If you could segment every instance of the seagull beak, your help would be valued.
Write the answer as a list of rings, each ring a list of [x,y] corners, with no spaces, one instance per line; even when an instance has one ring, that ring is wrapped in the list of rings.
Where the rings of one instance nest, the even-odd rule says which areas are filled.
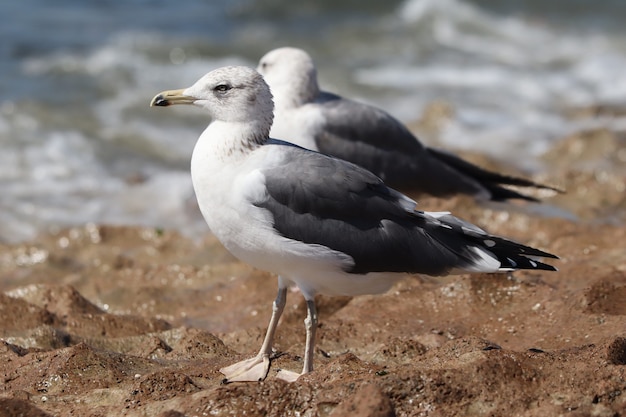
[[[180,89],[178,90],[170,90],[164,91],[158,94],[152,99],[150,103],[150,107],[159,106],[168,106],[178,104],[192,104],[197,100],[194,98],[183,94],[186,89]]]

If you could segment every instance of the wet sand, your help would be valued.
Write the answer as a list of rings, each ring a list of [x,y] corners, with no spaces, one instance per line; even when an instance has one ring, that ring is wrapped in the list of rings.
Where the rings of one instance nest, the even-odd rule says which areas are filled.
[[[545,199],[548,205],[571,214],[572,219],[545,216],[551,209],[523,205],[481,206],[461,197],[446,200],[420,199],[420,209],[448,210],[494,232],[559,255],[558,272],[519,272],[511,276],[493,274],[465,275],[442,278],[408,277],[382,296],[318,298],[320,322],[315,355],[315,371],[290,384],[274,378],[276,369],[300,370],[303,352],[305,304],[299,292],[292,292],[277,334],[276,358],[265,382],[223,384],[219,368],[256,353],[261,344],[276,289],[275,277],[237,262],[208,234],[202,242],[193,242],[173,232],[140,228],[91,225],[65,230],[23,244],[0,246],[0,410],[2,415],[159,416],[245,415],[258,416],[469,416],[626,415],[626,140],[597,130],[566,138],[544,156],[551,169],[536,179],[564,187],[569,193]],[[503,169],[478,155],[466,155],[488,166]]]

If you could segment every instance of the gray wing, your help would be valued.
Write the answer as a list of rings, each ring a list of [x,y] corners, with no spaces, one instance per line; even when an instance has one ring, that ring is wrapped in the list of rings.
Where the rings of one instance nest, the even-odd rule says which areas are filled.
[[[403,195],[385,186],[381,180],[371,173],[350,163],[275,141],[266,146],[284,146],[286,157],[283,165],[263,170],[268,194],[264,200],[254,202],[257,206],[267,209],[273,217],[273,225],[276,231],[285,237],[311,244],[319,244],[344,253],[352,257],[355,264],[345,272],[360,274],[371,272],[404,272],[443,275],[454,269],[465,269],[484,262],[484,255],[479,254],[471,248],[484,245],[481,241],[486,235],[475,239],[476,230],[468,228],[472,233],[463,232],[464,223],[444,222],[414,210],[414,202]]]
[[[371,171],[385,180],[388,185],[409,192],[425,193],[437,196],[446,196],[454,194],[465,194],[497,201],[504,201],[510,199],[539,200],[535,198],[501,186],[508,185],[548,189],[556,191],[561,190],[522,178],[501,174],[483,169],[447,152],[426,147],[399,121],[381,109],[362,103],[352,101],[330,93],[321,93],[314,104],[322,114],[325,123],[315,136],[315,140],[320,152],[352,162]]]
[[[348,147],[349,143],[370,146],[374,149],[405,154],[417,155],[425,148],[413,134],[399,121],[381,109],[362,103],[343,98],[331,93],[323,92],[317,97],[316,101],[326,121],[324,133],[320,133],[319,143],[325,147],[337,145],[332,143],[331,137],[344,142],[343,146]]]
[[[343,98],[329,93],[322,93],[315,104],[322,112],[325,122],[322,129],[318,130],[315,140],[320,152],[346,160],[365,168],[384,179],[387,184],[403,190],[421,192],[439,196],[461,193],[476,195],[485,190],[471,178],[463,175],[453,168],[433,157],[427,149],[401,122],[382,110],[372,106]]]

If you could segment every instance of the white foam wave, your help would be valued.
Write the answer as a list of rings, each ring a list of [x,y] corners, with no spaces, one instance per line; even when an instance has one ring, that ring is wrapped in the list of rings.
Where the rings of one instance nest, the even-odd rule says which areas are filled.
[[[573,121],[570,110],[604,104],[623,106],[626,102],[626,75],[621,69],[626,67],[626,55],[619,41],[601,33],[578,32],[552,27],[537,21],[530,22],[516,16],[506,17],[493,15],[471,4],[458,0],[407,0],[396,11],[397,22],[407,34],[406,42],[413,41],[416,53],[396,59],[392,57],[371,67],[355,70],[355,78],[358,83],[380,89],[392,89],[404,97],[395,106],[392,100],[385,101],[388,110],[402,118],[415,117],[414,109],[434,100],[448,101],[455,108],[457,118],[446,129],[440,139],[450,147],[483,151],[504,160],[521,161],[524,168],[534,167],[533,157],[547,149],[550,143],[578,129],[603,123],[609,128],[620,129],[624,121],[614,119],[601,121],[592,117]],[[517,151],[527,158],[510,157]],[[413,99],[413,106],[407,105]]]
[[[244,63],[242,59],[234,57],[202,58],[187,57],[181,47],[156,36],[142,34],[126,33],[85,54],[62,53],[25,60],[23,70],[34,77],[84,77],[92,90],[84,93],[87,98],[79,114],[63,109],[51,129],[48,119],[59,112],[52,108],[32,107],[18,103],[5,103],[0,112],[0,130],[12,140],[0,156],[0,182],[3,188],[3,201],[0,216],[0,241],[19,241],[32,238],[42,230],[90,222],[117,224],[132,224],[176,229],[195,236],[207,231],[193,202],[193,192],[187,167],[195,140],[208,121],[201,113],[187,115],[176,111],[164,112],[160,109],[149,109],[149,101],[159,90],[189,86],[203,74],[218,66]],[[136,159],[125,155],[130,150],[146,161],[137,166]]]

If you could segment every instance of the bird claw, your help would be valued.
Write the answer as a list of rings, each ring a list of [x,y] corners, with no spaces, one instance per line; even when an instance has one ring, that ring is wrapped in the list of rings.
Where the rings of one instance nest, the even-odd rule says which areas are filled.
[[[280,369],[277,374],[277,378],[278,378],[287,382],[295,382],[302,374],[296,372]]]

